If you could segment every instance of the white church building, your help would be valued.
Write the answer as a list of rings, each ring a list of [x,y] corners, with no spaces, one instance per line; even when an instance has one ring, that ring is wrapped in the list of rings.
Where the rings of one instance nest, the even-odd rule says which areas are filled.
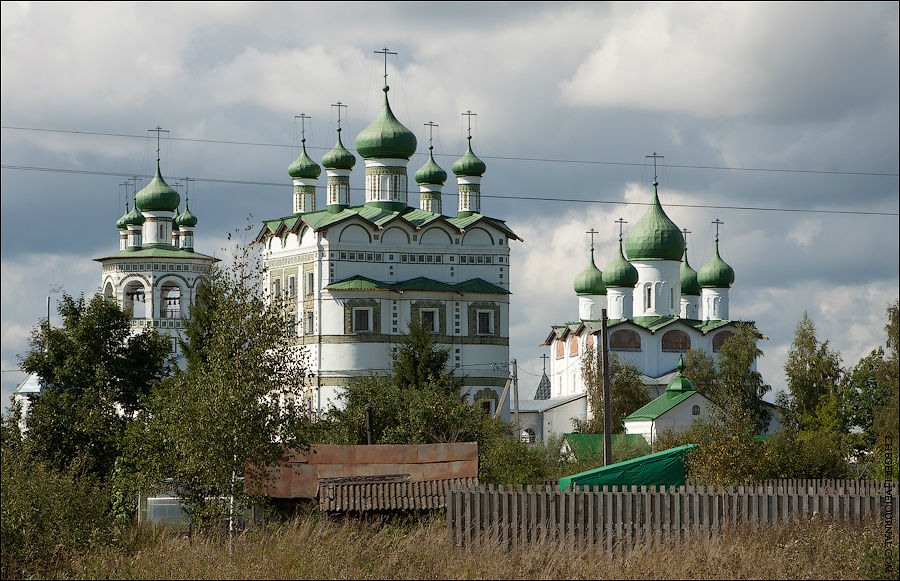
[[[683,232],[666,214],[659,200],[658,183],[654,180],[652,201],[644,216],[628,232],[624,240],[620,232],[617,257],[601,271],[595,264],[592,245],[585,270],[575,277],[574,290],[578,298],[578,317],[572,321],[554,325],[543,345],[547,347],[550,365],[542,378],[534,398],[520,402],[522,431],[530,437],[545,438],[548,434],[574,432],[572,418],[585,419],[593,412],[589,408],[581,371],[583,353],[596,347],[602,309],[607,309],[609,352],[636,365],[652,399],[665,394],[667,386],[681,373],[675,368],[683,354],[692,348],[715,354],[734,331],[737,322],[729,319],[729,290],[734,281],[734,271],[720,256],[718,234],[715,240],[714,257],[697,272],[689,265]]]
[[[437,165],[430,146],[428,161],[413,174],[419,188],[418,206],[410,203],[407,166],[418,145],[415,135],[398,121],[390,107],[386,85],[382,108],[371,124],[356,136],[356,149],[364,162],[365,182],[363,198],[354,201],[349,182],[357,160],[342,144],[339,119],[336,144],[320,161],[325,170],[324,201],[318,192],[322,168],[308,156],[304,138],[300,157],[287,168],[294,185],[289,215],[265,221],[255,241],[262,245],[270,295],[282,297],[297,323],[299,341],[306,349],[311,375],[307,380],[309,404],[319,414],[340,403],[339,396],[356,376],[390,372],[391,353],[412,321],[419,320],[435,335],[435,345],[450,349],[450,366],[463,380],[468,399],[494,411],[508,373],[502,366],[509,360],[510,241],[521,240],[502,220],[482,214],[481,181],[487,167],[473,152],[470,132],[467,152],[451,166],[457,180],[458,204],[454,211],[444,207],[442,189],[448,173]],[[507,416],[508,400],[500,410]]]

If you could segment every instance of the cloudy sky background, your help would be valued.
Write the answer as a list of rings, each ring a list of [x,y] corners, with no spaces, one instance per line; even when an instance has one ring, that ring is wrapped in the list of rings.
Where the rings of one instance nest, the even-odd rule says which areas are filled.
[[[737,272],[731,300],[731,318],[754,320],[766,336],[759,368],[776,390],[785,384],[782,368],[797,322],[806,310],[848,366],[884,340],[884,308],[898,296],[898,12],[897,3],[625,4],[410,3],[40,4],[2,3],[2,394],[4,405],[23,375],[15,371],[34,323],[45,315],[48,284],[59,283],[71,294],[96,292],[101,268],[92,259],[118,249],[114,222],[123,212],[122,176],[13,169],[22,166],[131,175],[152,173],[155,144],[151,139],[14,129],[26,128],[143,136],[158,124],[171,131],[161,147],[164,175],[194,177],[191,209],[198,217],[197,250],[221,255],[226,234],[247,221],[289,214],[291,185],[285,168],[298,154],[299,128],[293,115],[308,113],[308,150],[317,161],[334,143],[334,102],[345,102],[345,145],[370,122],[380,105],[382,60],[373,50],[386,46],[400,54],[388,58],[393,111],[420,139],[410,174],[423,163],[428,140],[423,123],[434,120],[437,161],[447,170],[464,148],[463,110],[477,112],[473,131],[476,152],[486,161],[484,213],[504,219],[525,241],[512,247],[511,357],[518,358],[528,396],[540,372],[540,344],[553,324],[578,317],[571,283],[586,261],[587,229],[599,229],[598,267],[614,258],[617,217],[636,223],[649,200],[652,171],[644,157],[654,151],[664,155],[659,195],[671,219],[689,230],[689,259],[697,269],[712,257],[713,219],[721,218],[722,256]],[[506,196],[578,199],[589,203],[517,200]],[[445,208],[456,208],[455,183],[446,184]],[[363,172],[359,163],[350,185],[362,189]],[[736,207],[811,210],[799,212],[743,210]]]

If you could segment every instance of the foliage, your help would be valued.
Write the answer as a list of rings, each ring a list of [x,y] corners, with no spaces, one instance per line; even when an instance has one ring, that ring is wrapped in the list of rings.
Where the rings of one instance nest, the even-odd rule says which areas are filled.
[[[272,466],[285,459],[293,450],[304,447],[303,428],[308,421],[299,406],[300,390],[305,377],[303,355],[295,346],[295,325],[278,300],[267,301],[262,292],[263,273],[258,262],[243,245],[232,267],[214,269],[204,284],[206,290],[191,307],[191,317],[187,322],[187,337],[203,337],[199,344],[187,344],[192,364],[156,391],[150,402],[150,412],[132,440],[142,447],[143,460],[137,459],[146,473],[173,479],[173,485],[188,503],[194,520],[217,517],[227,511],[229,530],[233,531],[235,519],[251,499]]]
[[[842,439],[839,433],[823,431],[798,431],[789,425],[785,425],[763,444],[763,463],[759,478],[811,478],[815,479],[842,478],[849,476]]]
[[[761,374],[753,369],[756,360],[764,354],[756,345],[761,336],[753,324],[745,323],[737,323],[735,332],[722,344],[717,357],[718,381],[718,393],[712,395],[711,399],[728,415],[733,416],[738,425],[746,419],[754,433],[759,433],[769,424],[769,412],[762,397],[772,388],[763,382]]]
[[[621,433],[625,430],[622,421],[626,416],[650,401],[646,388],[641,379],[641,373],[633,362],[610,354],[609,360],[610,370],[610,399],[611,433]],[[604,433],[603,418],[603,403],[602,372],[598,370],[596,348],[587,348],[581,360],[581,374],[587,394],[588,405],[592,415],[585,420],[574,418],[573,423],[575,430],[581,433]]]
[[[700,393],[713,401],[716,401],[720,392],[719,383],[714,357],[703,350],[695,349],[690,349],[685,354],[684,360],[685,364],[684,375]]]
[[[539,445],[529,445],[516,438],[497,438],[490,441],[482,452],[480,446],[479,463],[479,479],[486,483],[498,483],[512,485],[536,483],[540,482],[547,477],[548,473],[545,450]]]
[[[2,452],[2,482],[0,486],[1,534],[0,549],[3,579],[37,576],[55,576],[55,572],[65,570],[73,555],[112,542],[116,533],[116,527],[108,512],[109,496],[96,475],[83,469],[89,462],[74,461],[65,469],[57,470],[29,456],[11,440],[4,437]]]
[[[64,470],[77,459],[84,467],[105,480],[110,476],[121,449],[121,439],[131,418],[142,409],[153,386],[170,372],[170,341],[152,330],[131,337],[130,316],[115,304],[98,295],[88,301],[82,296],[78,300],[64,294],[58,308],[64,322],[61,328],[52,328],[46,323],[36,326],[32,333],[30,352],[23,358],[22,369],[39,377],[43,391],[33,400],[29,410],[27,448],[31,454],[59,470]]]

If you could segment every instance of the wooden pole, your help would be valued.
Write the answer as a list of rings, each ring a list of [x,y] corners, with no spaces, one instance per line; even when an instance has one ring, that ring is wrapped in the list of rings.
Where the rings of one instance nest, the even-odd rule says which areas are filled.
[[[512,380],[514,404],[514,421],[516,430],[516,434],[515,436],[517,439],[521,437],[520,431],[519,404],[517,371],[517,359],[512,359]]]
[[[604,432],[603,440],[604,444],[604,465],[612,464],[611,421],[610,390],[609,369],[609,361],[607,323],[607,309],[602,309],[601,314],[601,329],[598,343],[600,344],[601,349],[599,358],[602,370],[603,410]]]

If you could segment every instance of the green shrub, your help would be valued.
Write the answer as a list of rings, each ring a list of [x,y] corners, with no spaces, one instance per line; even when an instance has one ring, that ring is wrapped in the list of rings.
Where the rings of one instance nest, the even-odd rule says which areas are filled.
[[[546,459],[545,450],[541,445],[529,445],[518,439],[504,438],[500,437],[480,445],[479,462],[479,479],[486,483],[509,484],[513,485],[538,483],[548,477],[548,468]]]

